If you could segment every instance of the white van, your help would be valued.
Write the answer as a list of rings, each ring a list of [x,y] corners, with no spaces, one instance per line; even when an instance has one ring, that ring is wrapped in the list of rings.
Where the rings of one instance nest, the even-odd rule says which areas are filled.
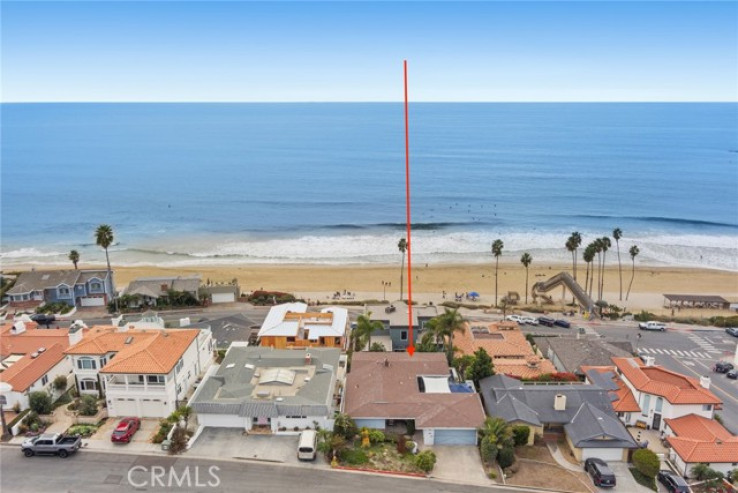
[[[299,439],[297,457],[300,460],[312,461],[316,458],[317,446],[317,433],[313,430],[306,430],[301,432]]]
[[[666,327],[665,323],[654,321],[650,321],[639,324],[639,330],[648,330],[665,331]]]

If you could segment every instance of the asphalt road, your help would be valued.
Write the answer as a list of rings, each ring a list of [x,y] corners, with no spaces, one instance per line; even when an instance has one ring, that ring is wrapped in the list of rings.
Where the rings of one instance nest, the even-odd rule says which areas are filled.
[[[55,457],[23,457],[18,447],[4,446],[0,449],[0,490],[4,492],[25,493],[72,492],[124,492],[135,491],[158,492],[208,492],[277,493],[296,491],[303,493],[345,493],[355,491],[381,491],[397,493],[468,493],[482,491],[532,491],[528,490],[450,484],[426,479],[416,479],[289,466],[248,462],[221,461],[99,453],[84,450],[66,459]]]

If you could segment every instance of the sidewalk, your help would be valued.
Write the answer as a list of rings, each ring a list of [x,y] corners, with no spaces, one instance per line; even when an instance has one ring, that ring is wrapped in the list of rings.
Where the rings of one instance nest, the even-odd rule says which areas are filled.
[[[546,444],[549,451],[556,462],[563,468],[569,471],[578,473],[582,472],[582,468],[575,466],[568,461],[563,455],[560,450],[557,444],[548,442]]]

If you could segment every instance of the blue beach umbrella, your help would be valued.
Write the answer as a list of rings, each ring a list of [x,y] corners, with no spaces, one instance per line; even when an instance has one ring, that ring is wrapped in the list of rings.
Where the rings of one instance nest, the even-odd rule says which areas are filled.
[[[467,294],[471,297],[478,297],[480,296],[479,293],[478,293],[474,291],[470,292]]]

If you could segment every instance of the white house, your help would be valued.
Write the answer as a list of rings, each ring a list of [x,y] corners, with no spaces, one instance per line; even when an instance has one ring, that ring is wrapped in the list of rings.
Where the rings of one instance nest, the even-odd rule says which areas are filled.
[[[648,428],[663,431],[665,424],[663,420],[677,418],[692,414],[712,419],[716,404],[719,405],[723,402],[709,390],[711,378],[703,377],[699,380],[654,365],[654,359],[648,356],[644,364],[639,358],[620,358],[612,357],[613,361],[620,377],[632,393],[640,408],[640,412],[625,412],[621,418],[626,425],[636,426],[640,424]]]
[[[109,416],[167,417],[181,404],[198,376],[204,373],[212,363],[214,343],[209,329],[129,330],[124,327],[97,327],[92,329],[77,343],[65,352],[71,357],[79,393],[104,393],[106,399]]]
[[[203,381],[191,399],[190,404],[197,414],[198,423],[202,426],[225,427],[247,430],[258,429],[269,432],[287,431],[309,427],[314,428],[316,423],[322,428],[332,430],[335,406],[340,350],[332,348],[312,348],[305,350],[275,350],[264,347],[249,347],[244,343],[233,343],[229,349],[217,372]]]
[[[18,403],[21,410],[29,407],[29,394],[36,391],[45,391],[53,396],[54,392],[52,387],[54,379],[60,375],[68,377],[71,372],[71,366],[64,354],[64,347],[59,344],[55,344],[48,348],[41,348],[37,351],[23,356],[19,359],[9,368],[0,373],[0,381],[5,382],[11,386],[12,390],[4,394],[7,401],[7,408],[12,408]]]
[[[666,419],[665,433],[670,447],[670,459],[684,477],[691,477],[691,467],[702,462],[714,470],[727,474],[738,466],[738,436],[733,435],[718,422],[695,414],[691,414],[674,419]]]

